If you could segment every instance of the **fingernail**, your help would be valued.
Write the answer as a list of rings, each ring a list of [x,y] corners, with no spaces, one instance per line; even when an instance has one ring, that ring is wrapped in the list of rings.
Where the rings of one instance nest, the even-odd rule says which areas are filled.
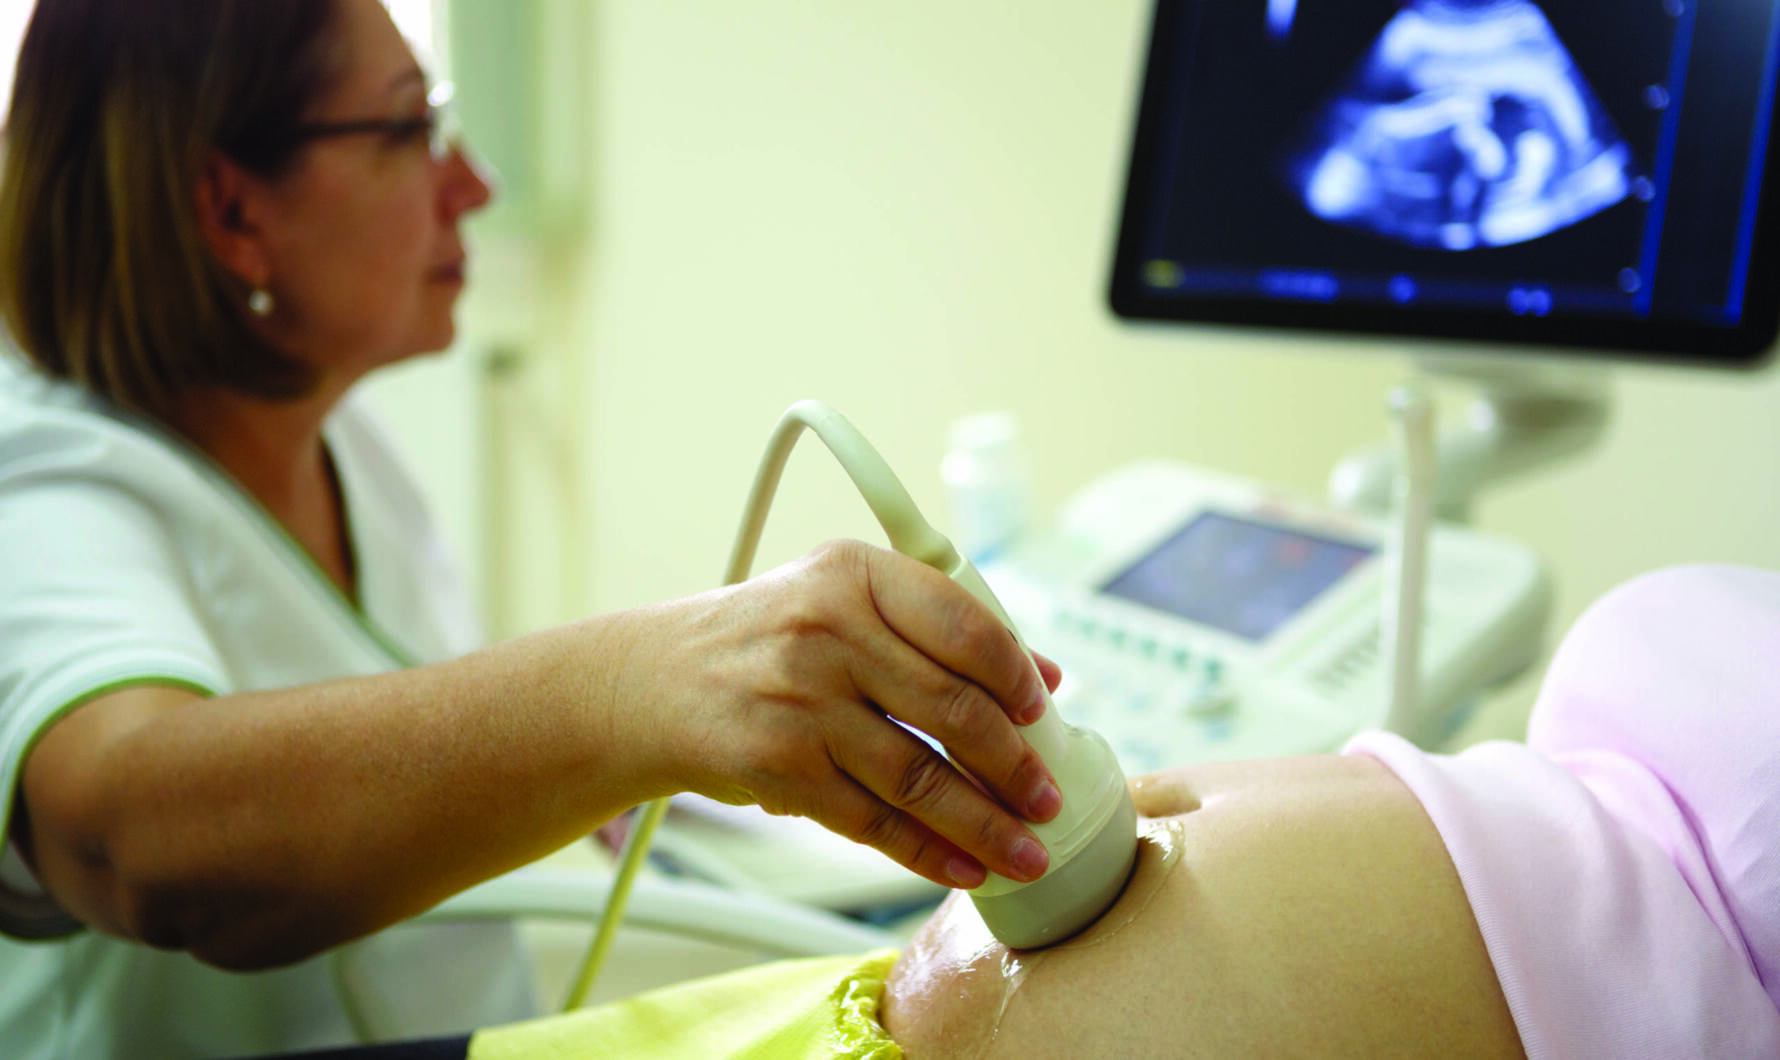
[[[1045,706],[1045,698],[1041,693],[1022,713],[1018,723],[1022,725],[1029,725],[1037,721],[1043,714]]]
[[[1031,820],[1042,822],[1050,820],[1061,808],[1061,796],[1057,788],[1048,781],[1042,781],[1035,790],[1029,802],[1027,816]]]
[[[947,876],[961,889],[970,889],[981,885],[986,878],[986,870],[974,861],[964,856],[955,856],[947,862],[946,869]]]
[[[1021,880],[1027,882],[1038,879],[1048,867],[1048,853],[1036,840],[1029,838],[1021,838],[1013,847],[1011,858]]]

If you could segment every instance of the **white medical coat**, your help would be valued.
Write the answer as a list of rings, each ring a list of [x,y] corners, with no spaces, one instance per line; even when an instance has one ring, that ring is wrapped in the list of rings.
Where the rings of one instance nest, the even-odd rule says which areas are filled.
[[[323,430],[340,477],[359,580],[360,604],[350,603],[271,516],[198,450],[70,385],[49,383],[0,356],[0,821],[8,825],[24,759],[34,740],[67,710],[108,689],[146,680],[175,683],[217,695],[288,687],[450,658],[474,647],[480,636],[460,580],[413,485],[364,413],[347,402]],[[380,1038],[447,1034],[534,1015],[527,968],[509,925],[399,927],[348,948],[348,966],[330,954],[269,973],[237,974],[79,928],[38,889],[7,838],[0,873],[0,1041],[11,1060],[199,1057],[264,1053],[353,1041],[355,1018]]]

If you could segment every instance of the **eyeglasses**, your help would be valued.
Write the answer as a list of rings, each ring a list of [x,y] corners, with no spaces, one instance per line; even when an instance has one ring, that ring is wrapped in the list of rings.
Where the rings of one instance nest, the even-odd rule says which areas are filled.
[[[428,91],[426,112],[414,117],[306,123],[297,126],[294,133],[301,141],[357,135],[382,135],[394,146],[426,143],[431,157],[436,162],[446,162],[461,145],[461,130],[452,105],[456,91],[450,82],[441,82]]]

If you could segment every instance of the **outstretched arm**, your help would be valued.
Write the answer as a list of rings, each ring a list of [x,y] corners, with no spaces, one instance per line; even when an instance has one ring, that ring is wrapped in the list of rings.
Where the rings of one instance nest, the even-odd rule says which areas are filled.
[[[1048,772],[1016,728],[1042,700],[1035,666],[988,610],[942,574],[895,554],[853,543],[827,546],[788,566],[728,589],[546,631],[433,667],[283,690],[205,698],[169,687],[115,691],[75,709],[46,732],[26,761],[16,832],[56,901],[95,928],[239,969],[290,962],[410,916],[456,891],[561,847],[630,805],[682,789],[814,818],[947,885],[979,883],[984,866],[1018,879],[1042,872],[1045,854],[1018,817],[1046,820],[1057,812]],[[991,789],[991,798],[886,714],[937,737]]]

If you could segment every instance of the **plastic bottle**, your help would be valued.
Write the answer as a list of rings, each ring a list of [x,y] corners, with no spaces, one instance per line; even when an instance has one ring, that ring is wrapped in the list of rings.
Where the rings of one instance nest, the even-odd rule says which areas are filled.
[[[949,536],[966,557],[977,564],[989,560],[1029,529],[1032,512],[1032,474],[1016,418],[1006,411],[973,413],[955,420],[948,429],[948,450],[941,463],[941,475],[947,494],[951,517]]]

